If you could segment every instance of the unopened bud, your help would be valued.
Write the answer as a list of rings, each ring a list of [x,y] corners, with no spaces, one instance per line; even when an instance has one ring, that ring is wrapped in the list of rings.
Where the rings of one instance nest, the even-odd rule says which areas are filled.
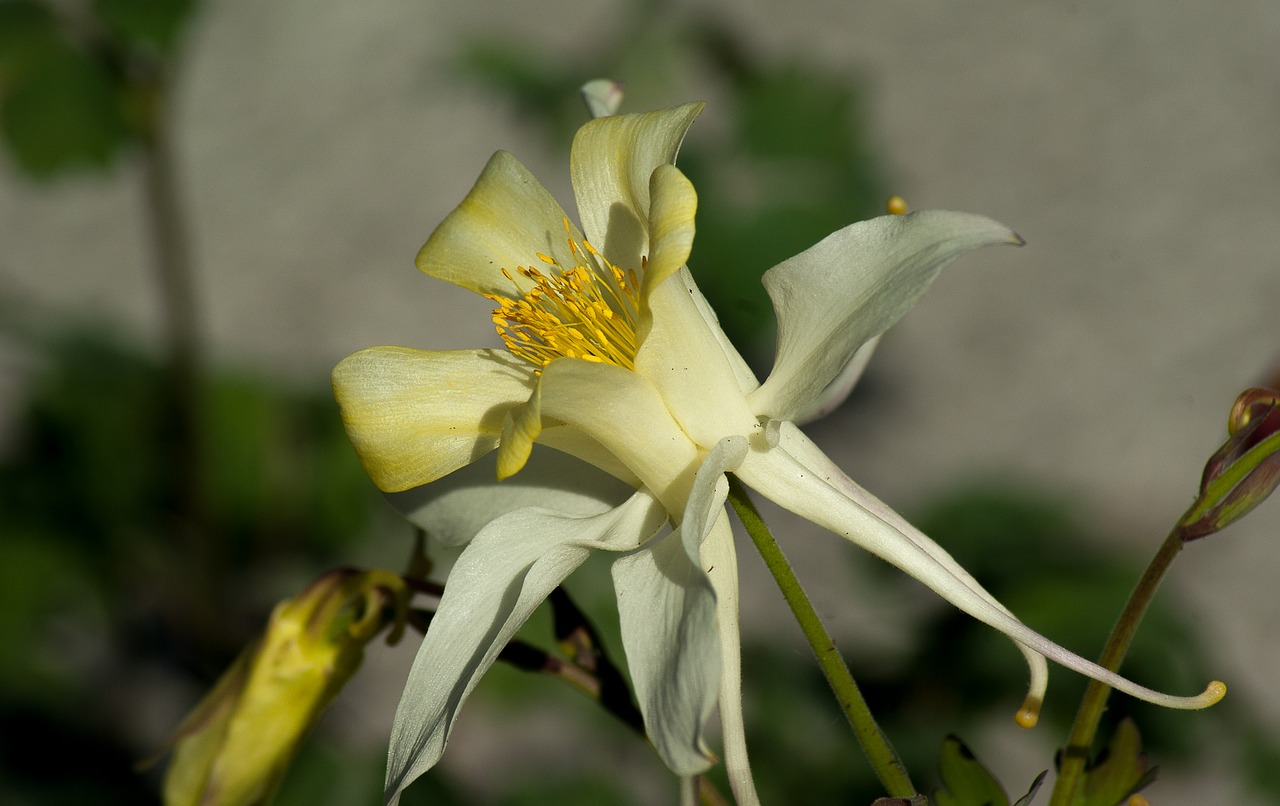
[[[1183,541],[1189,541],[1215,533],[1245,515],[1269,496],[1280,483],[1280,391],[1263,388],[1251,388],[1240,394],[1233,407],[1228,422],[1229,439],[1206,463],[1198,497],[1178,525]]]
[[[1229,416],[1228,433],[1233,436],[1238,432],[1261,419],[1280,416],[1280,392],[1274,389],[1254,387],[1246,390],[1239,395]],[[1276,429],[1276,424],[1272,422],[1272,431]]]
[[[399,639],[408,613],[409,590],[402,578],[390,572],[341,569],[320,577],[297,597],[277,604],[264,634],[243,653],[181,725],[174,739],[174,756],[164,780],[165,806],[242,806],[270,802],[302,738],[361,663],[364,646],[390,624],[389,644]]]

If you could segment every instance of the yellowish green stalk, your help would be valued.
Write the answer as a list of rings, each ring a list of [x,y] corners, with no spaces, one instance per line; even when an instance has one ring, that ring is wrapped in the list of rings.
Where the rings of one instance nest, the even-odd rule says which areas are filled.
[[[818,660],[819,665],[875,774],[890,796],[909,799],[918,793],[904,765],[886,736],[877,724],[840,653],[822,623],[781,549],[740,482],[730,475],[729,501],[757,548],[778,585]]]

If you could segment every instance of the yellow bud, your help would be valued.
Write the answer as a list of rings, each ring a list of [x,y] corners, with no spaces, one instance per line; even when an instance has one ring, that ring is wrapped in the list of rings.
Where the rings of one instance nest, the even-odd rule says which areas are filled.
[[[361,663],[364,646],[390,623],[389,644],[399,639],[407,616],[410,591],[402,578],[390,572],[343,569],[321,576],[296,598],[281,602],[273,611],[265,633],[243,653],[181,725],[173,741],[174,754],[164,781],[165,806],[245,806],[267,802],[273,797],[302,738]]]

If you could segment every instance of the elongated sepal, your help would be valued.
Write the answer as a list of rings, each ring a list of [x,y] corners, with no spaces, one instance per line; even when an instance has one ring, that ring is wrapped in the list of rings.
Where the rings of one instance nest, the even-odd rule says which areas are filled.
[[[1044,692],[1046,658],[1134,697],[1163,707],[1192,710],[1211,706],[1223,698],[1227,686],[1214,680],[1200,695],[1173,696],[1141,686],[1070,651],[1027,627],[990,595],[938,545],[910,525],[902,517],[846,477],[794,426],[784,422],[776,431],[777,446],[766,452],[752,452],[736,474],[746,483],[781,506],[845,538],[910,574],[961,610],[1005,634],[1015,642],[1027,660],[1031,674],[1030,692],[1018,714],[1021,725],[1031,721]]]
[[[822,392],[834,383],[845,393],[853,386],[842,375],[862,346],[898,321],[925,292],[944,267],[965,253],[984,246],[1001,244],[1022,245],[1023,239],[1004,225],[981,216],[949,211],[929,210],[902,215],[889,215],[853,224],[831,234],[807,250],[771,268],[762,278],[778,319],[778,336],[774,367],[765,382],[748,396],[754,414],[793,421],[840,403]]]
[[[666,520],[666,511],[646,492],[636,492],[623,504],[595,515],[571,515],[535,507],[517,509],[493,520],[472,538],[449,574],[445,590],[414,661],[393,723],[384,801],[393,806],[406,786],[437,762],[444,749],[460,709],[480,679],[532,612],[595,550],[632,552],[654,535]]]

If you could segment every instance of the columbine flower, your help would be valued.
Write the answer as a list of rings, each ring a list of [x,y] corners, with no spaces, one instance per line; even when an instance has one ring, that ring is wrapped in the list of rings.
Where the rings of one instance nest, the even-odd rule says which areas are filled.
[[[681,777],[701,773],[711,763],[701,736],[718,697],[728,772],[739,803],[756,803],[745,751],[740,696],[736,561],[726,511],[727,471],[775,502],[895,564],[961,609],[1015,639],[1031,667],[1031,689],[1019,721],[1033,724],[1047,677],[1044,655],[1140,698],[1176,707],[1202,707],[1222,696],[1217,686],[1198,698],[1174,698],[1147,690],[1070,653],[1026,627],[982,589],[946,552],[845,476],[794,424],[832,409],[852,386],[875,338],[915,303],[945,264],[978,246],[1022,243],[1010,229],[981,216],[936,210],[874,219],[838,231],[763,276],[779,321],[774,369],[761,385],[728,341],[685,265],[694,238],[695,191],[673,160],[700,103],[650,113],[603,117],[585,124],[572,143],[571,174],[583,230],[576,228],[546,190],[512,155],[501,151],[491,159],[471,192],[434,232],[416,259],[420,270],[493,299],[493,319],[506,348],[433,352],[380,346],[348,356],[334,371],[334,385],[350,437],[375,484],[392,493],[431,484],[421,517],[447,542],[465,543],[410,674],[394,724],[387,781],[388,801],[440,758],[460,706],[505,643],[543,599],[596,549],[617,552],[612,569],[627,660],[649,735],[667,765]],[[492,452],[493,463],[462,470]]]

